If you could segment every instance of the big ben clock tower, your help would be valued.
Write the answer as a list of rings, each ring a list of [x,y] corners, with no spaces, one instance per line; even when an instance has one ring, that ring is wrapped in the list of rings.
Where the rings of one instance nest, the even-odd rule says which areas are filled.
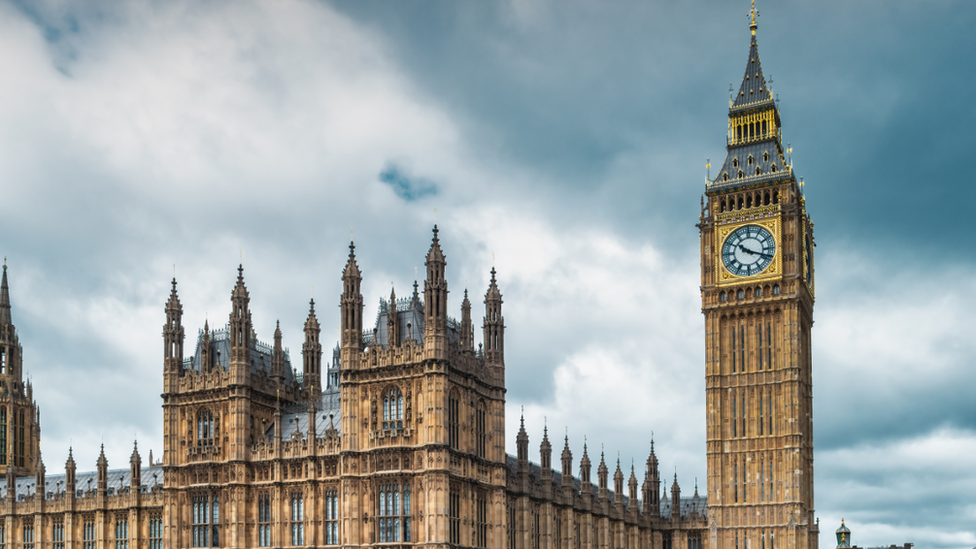
[[[792,168],[789,149],[783,149],[779,112],[761,68],[756,39],[756,13],[754,2],[751,17],[751,43],[745,74],[738,92],[730,100],[727,157],[714,179],[707,182],[700,224],[702,309],[705,317],[705,350],[709,544],[712,549],[817,549],[818,531],[814,515],[813,470],[811,329],[814,298],[813,224],[807,214],[801,186]]]

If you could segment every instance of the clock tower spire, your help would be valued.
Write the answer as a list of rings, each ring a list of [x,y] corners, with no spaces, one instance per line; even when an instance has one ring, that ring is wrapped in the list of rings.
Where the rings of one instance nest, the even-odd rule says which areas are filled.
[[[715,177],[706,183],[705,202],[700,219],[702,309],[705,319],[706,420],[710,549],[755,547],[816,549],[819,531],[814,514],[813,481],[812,390],[811,330],[814,299],[813,228],[789,153],[782,145],[780,114],[760,62],[756,35],[758,14],[754,1],[750,17],[751,40],[745,73],[737,93],[730,98],[727,155]]]

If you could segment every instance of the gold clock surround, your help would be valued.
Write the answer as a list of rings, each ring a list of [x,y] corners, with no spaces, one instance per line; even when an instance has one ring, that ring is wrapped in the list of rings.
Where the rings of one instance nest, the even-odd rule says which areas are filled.
[[[760,220],[753,220],[720,226],[718,230],[719,237],[715,246],[714,257],[716,273],[720,273],[717,283],[719,287],[734,285],[746,282],[752,282],[781,277],[782,269],[782,250],[781,225],[778,217]],[[722,259],[722,250],[727,239],[734,232],[742,226],[754,225],[762,227],[769,231],[773,236],[776,247],[773,260],[765,270],[758,274],[750,276],[737,276],[728,271]]]

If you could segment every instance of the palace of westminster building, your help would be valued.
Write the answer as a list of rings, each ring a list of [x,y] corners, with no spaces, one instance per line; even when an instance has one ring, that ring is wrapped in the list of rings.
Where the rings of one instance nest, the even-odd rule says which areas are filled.
[[[301,367],[293,367],[277,328],[270,346],[255,339],[242,267],[238,269],[227,325],[217,330],[204,325],[191,349],[187,349],[176,279],[165,307],[163,374],[164,453],[161,461],[144,463],[136,447],[127,469],[109,469],[103,451],[93,472],[77,472],[70,448],[63,473],[48,476],[40,455],[39,415],[30,383],[23,382],[22,349],[13,323],[5,264],[0,312],[0,549],[143,549],[362,546],[518,549],[817,549],[819,531],[813,508],[812,396],[810,338],[814,298],[813,227],[781,136],[779,111],[759,65],[754,9],[751,44],[744,79],[730,102],[727,156],[717,176],[706,184],[700,217],[701,293],[705,327],[707,494],[681,495],[677,480],[662,479],[652,445],[641,479],[599,459],[594,480],[587,448],[576,462],[566,439],[555,470],[550,439],[544,436],[535,462],[523,424],[517,435],[517,456],[505,454],[505,329],[501,295],[494,268],[484,300],[481,341],[476,347],[472,304],[465,290],[459,321],[449,317],[446,262],[435,225],[422,290],[415,281],[411,297],[382,299],[376,324],[367,330],[359,269],[352,244],[342,276],[340,340],[324,367],[319,321],[312,301],[304,327]]]

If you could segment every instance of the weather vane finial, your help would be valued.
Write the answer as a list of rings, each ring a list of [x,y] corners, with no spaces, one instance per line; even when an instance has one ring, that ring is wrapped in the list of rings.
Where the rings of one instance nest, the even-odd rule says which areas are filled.
[[[757,27],[756,18],[758,17],[759,13],[755,6],[755,0],[752,0],[752,7],[750,11],[751,22],[750,27],[752,36],[755,36]]]

